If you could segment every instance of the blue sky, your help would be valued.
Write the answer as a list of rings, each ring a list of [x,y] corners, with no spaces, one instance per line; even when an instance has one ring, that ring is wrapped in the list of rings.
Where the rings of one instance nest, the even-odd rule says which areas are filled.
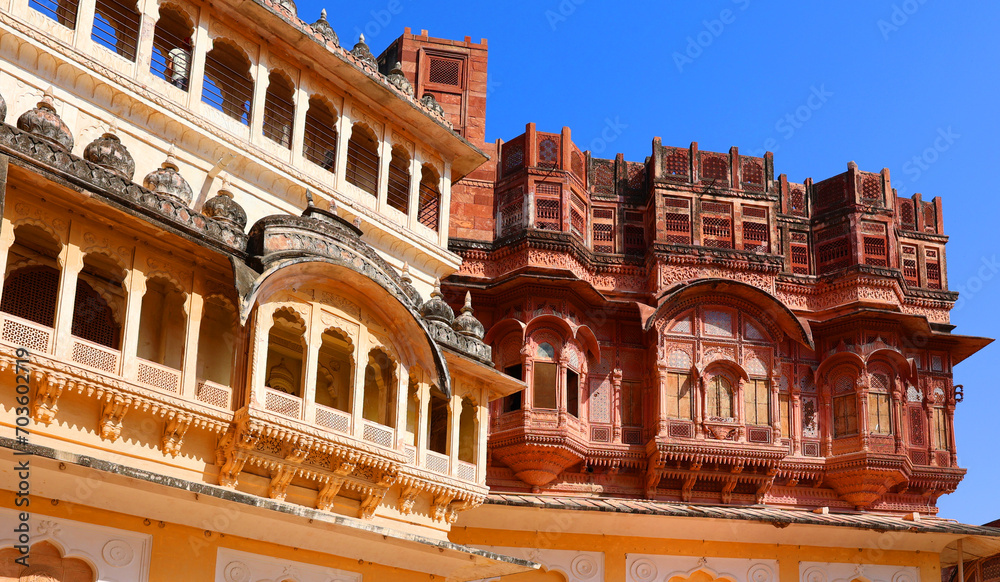
[[[761,0],[715,0],[695,2],[602,2],[594,0],[477,3],[398,0],[350,3],[299,0],[299,17],[312,22],[324,6],[343,44],[351,47],[362,30],[376,55],[407,26],[438,37],[488,39],[490,90],[487,108],[487,140],[515,138],[530,121],[546,132],[570,126],[576,144],[603,158],[622,152],[628,160],[641,161],[651,152],[650,141],[658,135],[666,145],[684,146],[695,140],[703,150],[726,151],[735,144],[743,154],[774,150],[776,173],[787,173],[790,180],[822,179],[844,171],[852,159],[866,172],[890,168],[894,186],[904,193],[943,197],[950,288],[965,292],[952,316],[958,334],[1000,336],[1000,246],[990,214],[998,209],[996,187],[987,178],[988,169],[998,167],[1000,117],[997,113],[1000,4],[939,0],[880,0],[829,2],[765,2]],[[956,382],[965,385],[965,401],[957,407],[959,463],[970,471],[956,493],[940,499],[941,516],[980,524],[1000,517],[1000,497],[995,494],[1000,472],[994,434],[988,427],[997,425],[996,387],[988,369],[1000,356],[1000,346],[993,344],[955,369]]]

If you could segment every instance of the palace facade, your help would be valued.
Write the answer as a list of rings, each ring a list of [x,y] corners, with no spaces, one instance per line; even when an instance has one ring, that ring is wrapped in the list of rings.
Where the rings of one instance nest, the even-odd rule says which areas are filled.
[[[536,580],[670,582],[905,582],[990,581],[1000,578],[1000,530],[938,518],[936,500],[960,484],[953,423],[963,387],[954,385],[952,368],[992,341],[952,333],[941,198],[897,198],[888,171],[866,172],[851,163],[842,175],[797,184],[774,172],[774,159],[667,146],[657,138],[644,162],[596,158],[574,145],[569,128],[547,134],[529,123],[521,136],[485,143],[488,45],[406,32],[376,58],[363,39],[342,45],[325,10],[312,24],[300,18],[292,0],[0,0],[0,261],[5,267],[0,303],[0,449],[4,489],[0,511],[0,581],[94,581],[355,582],[379,580]]]

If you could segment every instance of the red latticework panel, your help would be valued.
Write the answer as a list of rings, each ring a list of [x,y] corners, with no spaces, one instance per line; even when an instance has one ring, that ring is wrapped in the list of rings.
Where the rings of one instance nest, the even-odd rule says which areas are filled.
[[[420,183],[419,189],[418,222],[435,231],[439,228],[440,210],[440,193],[434,188],[424,183]]]
[[[428,81],[432,83],[460,87],[462,83],[462,61],[457,59],[443,58],[434,56],[429,58],[428,75]]]
[[[790,261],[793,273],[806,275],[810,274],[809,259],[809,249],[808,244],[798,243],[790,243]]]
[[[681,149],[668,150],[664,157],[664,176],[679,179],[684,181],[688,181],[690,176],[690,171],[689,150]]]
[[[935,262],[928,262],[926,266],[927,280],[927,288],[934,289],[940,290],[942,288],[941,273],[939,264]]]
[[[874,174],[866,174],[858,178],[861,180],[861,195],[863,202],[881,204],[883,199],[882,192],[881,176]]]
[[[630,445],[637,445],[641,444],[641,429],[635,428],[624,428],[622,432],[622,443]]]
[[[733,248],[732,215],[732,206],[724,203],[704,202],[702,206],[702,230],[704,246],[719,248]]]
[[[749,191],[760,192],[764,192],[764,171],[762,161],[756,158],[745,158],[742,163],[742,177],[744,189]]]
[[[642,195],[645,191],[645,183],[646,173],[644,164],[640,163],[633,163],[629,162],[627,166],[627,182],[628,194],[633,195]]]
[[[851,247],[850,242],[846,237],[823,243],[817,247],[817,266],[820,274],[824,274],[849,266],[850,262]]]
[[[766,220],[768,215],[766,208],[755,206],[742,206],[742,212],[745,217],[754,218],[758,218]]]
[[[923,423],[924,413],[922,409],[918,407],[911,407],[909,411],[909,426],[910,444],[917,446],[925,446],[926,442],[924,436],[925,432]]]
[[[789,193],[789,203],[788,205],[790,214],[798,216],[806,216],[805,189],[798,187],[792,187]]]
[[[640,225],[634,225],[630,224],[625,226],[624,231],[624,239],[625,249],[627,254],[642,254],[645,250],[645,239],[643,227]]]
[[[500,198],[501,204],[499,210],[499,230],[500,236],[505,236],[520,229],[524,224],[523,195],[523,187],[517,187],[503,193]]]
[[[583,213],[574,204],[571,208],[571,225],[572,233],[578,236],[583,237],[586,231],[586,222]]]
[[[540,136],[538,146],[538,167],[555,168],[559,166],[559,145],[557,141],[550,137]]]
[[[929,464],[927,452],[926,450],[915,449],[911,449],[909,453],[910,458],[913,465],[927,465]]]
[[[916,247],[909,245],[902,245],[902,267],[904,278],[908,284],[915,286],[919,286],[919,277],[917,263],[917,254]]]
[[[769,252],[768,235],[769,228],[767,223],[761,222],[751,222],[743,221],[743,249],[758,252]]]
[[[615,213],[613,209],[605,208],[595,208],[593,211],[593,234],[592,238],[594,251],[602,253],[615,253]]]
[[[770,427],[763,427],[753,426],[748,429],[748,438],[750,442],[759,443],[770,443],[772,434]]]
[[[668,427],[668,436],[675,438],[693,438],[693,426],[691,423],[671,422]]]
[[[561,211],[560,213],[561,202],[559,199],[545,198],[536,198],[536,205],[535,228],[543,230],[561,230]]]
[[[701,181],[706,182],[716,182],[728,185],[730,169],[727,157],[718,155],[702,154],[701,159]]]
[[[103,297],[98,293],[87,283],[81,279],[77,285],[72,325],[72,334],[77,337],[117,350],[119,346],[120,329],[114,318],[110,307]]]
[[[502,162],[503,176],[507,176],[524,167],[524,137],[523,135],[502,145]]]
[[[815,185],[815,197],[816,207],[826,209],[837,205],[843,202],[845,198],[845,177],[842,175],[821,182]]]
[[[924,231],[927,232],[935,233],[937,229],[936,220],[936,214],[934,206],[926,202],[923,207]]]
[[[909,230],[915,230],[916,226],[915,213],[914,204],[912,200],[903,199],[899,199],[899,204],[900,222],[903,228]]]
[[[611,195],[615,194],[614,177],[614,160],[594,159],[593,158],[591,172],[592,187],[595,192]]]
[[[984,582],[993,582],[1000,579],[1000,556],[995,556],[984,561],[982,565],[982,578]]]
[[[802,442],[802,455],[809,457],[820,457],[820,447],[818,442]]]
[[[864,264],[873,266],[884,267],[888,267],[887,258],[886,238],[870,236],[863,236],[864,252]]]
[[[594,442],[599,442],[606,443],[611,441],[611,431],[610,427],[602,426],[591,426],[591,440]]]
[[[0,311],[49,327],[53,327],[56,303],[58,293],[59,271],[47,266],[21,268],[12,274],[4,281],[2,301],[0,305]]]
[[[579,178],[582,183],[586,184],[586,178],[584,158],[578,151],[573,151],[571,156],[572,172]]]

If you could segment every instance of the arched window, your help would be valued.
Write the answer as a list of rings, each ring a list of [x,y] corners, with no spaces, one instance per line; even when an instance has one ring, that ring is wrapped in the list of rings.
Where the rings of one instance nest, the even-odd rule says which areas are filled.
[[[264,105],[263,132],[265,137],[286,148],[291,148],[292,128],[294,116],[294,88],[291,81],[283,74],[277,71],[272,71],[269,76]]]
[[[856,435],[858,432],[857,401],[854,378],[848,372],[835,377],[833,384],[834,438]]]
[[[869,423],[868,429],[870,434],[892,435],[892,421],[890,387],[890,378],[888,374],[882,371],[871,373],[868,399],[869,409]]]
[[[351,408],[354,361],[353,356],[354,347],[350,338],[337,330],[330,329],[323,333],[318,362],[315,400],[318,404],[350,413]]]
[[[410,183],[409,165],[411,160],[404,149],[398,146],[394,146],[390,163],[387,190],[387,201],[388,205],[404,214],[408,213]]]
[[[14,243],[8,251],[8,269],[4,279],[2,299],[0,310],[4,312],[47,327],[53,327],[59,286],[59,272],[57,260],[60,250],[60,244],[50,235],[39,227],[31,225],[22,225],[15,228],[15,236]]]
[[[140,25],[140,14],[136,7],[135,3],[128,0],[96,0],[95,15],[92,36],[93,41],[115,52],[129,61],[135,61]]]
[[[448,400],[437,388],[432,388],[430,394],[431,396],[429,405],[428,426],[428,450],[444,455],[449,454],[448,449],[448,429],[449,421]]]
[[[522,409],[523,405],[523,390],[506,396],[501,400],[501,413],[515,412]],[[503,371],[507,375],[518,380],[524,381],[523,372],[523,364],[516,364],[514,365],[506,366]]]
[[[363,124],[358,123],[353,126],[348,145],[346,176],[347,181],[373,196],[377,196],[378,186],[379,159],[377,138],[371,130]]]
[[[363,417],[367,420],[391,427],[395,427],[396,395],[396,364],[384,351],[377,349],[372,349],[368,355],[368,363],[365,370],[363,402]]]
[[[459,460],[469,463],[476,463],[478,430],[476,417],[477,407],[469,398],[463,398],[461,413],[459,420]]]
[[[337,113],[319,97],[311,97],[305,118],[303,152],[306,159],[313,163],[318,165],[332,173],[336,171],[337,137]]]
[[[111,259],[104,255],[94,253],[84,256],[84,265],[79,275],[76,290],[71,335],[117,350],[120,349],[121,330],[119,319],[115,314],[122,314],[125,301],[125,294],[123,286],[124,273]]]
[[[950,441],[945,408],[939,406],[932,409],[933,417],[933,428],[935,432],[935,449],[944,451],[951,450]]]
[[[419,385],[416,379],[411,375],[409,379],[407,391],[406,412],[407,416],[406,421],[406,430],[410,440],[408,444],[415,445],[415,438],[419,424],[420,401],[419,396]]]
[[[574,369],[567,369],[566,376],[566,409],[567,413],[575,417],[579,417],[580,390],[579,375]]]
[[[245,125],[250,123],[254,81],[250,74],[251,63],[242,51],[224,41],[216,40],[212,50],[207,53],[206,58],[203,94],[202,101]]]
[[[666,387],[667,395],[667,409],[668,417],[672,418],[688,420],[692,419],[691,390],[690,374],[686,372],[670,371],[667,374],[667,383]]]
[[[434,168],[425,164],[422,169],[419,189],[418,212],[418,221],[425,226],[436,231],[439,227],[441,199],[439,184],[440,178]]]
[[[709,380],[707,387],[707,415],[712,419],[726,419],[734,417],[733,402],[733,387],[731,381],[721,374],[717,374]]]
[[[237,323],[236,309],[228,302],[218,297],[210,297],[205,300],[200,325],[197,360],[197,378],[230,387]]]
[[[162,6],[159,11],[159,16],[154,30],[153,45],[150,67],[151,73],[187,92],[190,75],[192,48],[193,26],[185,15],[177,9],[169,6]]]
[[[29,0],[29,7],[52,19],[71,30],[75,28],[79,4],[79,0]]]
[[[303,363],[305,351],[305,323],[291,310],[283,309],[273,314],[273,324],[269,332],[265,384],[269,388],[298,397],[302,396]],[[297,410],[292,409],[277,411],[297,417]]]
[[[533,396],[532,401],[533,408],[540,409],[557,409],[557,384],[558,366],[554,361],[555,351],[552,345],[546,342],[542,342],[537,346],[536,357],[532,365],[533,378],[532,383]]]
[[[770,425],[770,389],[769,384],[766,379],[752,378],[746,384],[744,388],[745,419],[745,423],[751,425]]]
[[[147,281],[145,294],[142,299],[137,357],[169,367],[178,369],[182,367],[187,318],[184,309],[186,294],[166,279],[156,277]]]
[[[97,579],[93,570],[84,560],[75,558],[65,558],[57,547],[48,542],[40,542],[30,546],[31,566],[23,566],[17,560],[24,557],[14,546],[0,551],[0,581],[47,582],[88,582]]]

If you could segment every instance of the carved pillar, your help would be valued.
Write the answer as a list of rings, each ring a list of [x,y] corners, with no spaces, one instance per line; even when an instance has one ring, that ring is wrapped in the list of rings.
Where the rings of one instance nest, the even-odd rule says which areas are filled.
[[[74,313],[75,300],[79,274],[84,264],[84,254],[79,245],[82,237],[75,220],[71,228],[70,242],[63,247],[58,258],[60,269],[56,311],[54,322],[54,336],[51,350],[58,358],[66,360],[70,359],[72,351],[72,321]],[[10,234],[13,238],[13,228]]]
[[[567,385],[568,355],[567,346],[564,345],[557,363],[556,384],[555,388],[556,396],[557,422],[558,426],[562,427],[566,424],[567,410]]]
[[[377,172],[378,170],[376,197],[376,208],[379,212],[383,212],[387,204],[387,195],[389,170],[392,154],[392,144],[389,137],[391,132],[383,125],[382,135],[377,135],[379,156]],[[373,133],[378,128],[372,128]]]
[[[801,401],[801,394],[798,388],[790,386],[789,398],[790,414],[790,425],[788,433],[792,443],[792,455],[801,455],[802,418]]]
[[[611,418],[613,426],[613,442],[617,444],[621,444],[622,429],[621,406],[621,390],[623,371],[619,368],[615,368],[611,375],[612,394],[611,395]]]
[[[402,445],[405,441],[407,422],[409,398],[409,372],[400,362],[397,366],[397,381],[395,405],[395,433],[396,441],[394,447],[399,450],[402,450]]]
[[[302,74],[299,74],[299,83],[295,90],[294,115],[292,127],[291,148],[291,161],[293,165],[301,167],[303,156],[305,119],[309,105],[309,94],[303,84]]]
[[[79,5],[75,29],[74,46],[85,54],[90,54],[94,51],[99,50],[109,50],[104,47],[97,44],[92,38],[93,27],[96,11],[96,2],[80,2]]]
[[[781,417],[779,396],[780,386],[780,370],[773,370],[770,379],[769,415],[771,419],[774,419],[772,423],[772,443],[778,443],[782,437],[782,428],[786,420]]]
[[[123,335],[121,355],[122,364],[121,369],[121,375],[126,378],[135,379],[137,371],[137,351],[138,347],[141,315],[141,308],[146,289],[146,275],[142,265],[146,264],[146,253],[142,248],[137,248],[134,256],[132,268],[126,277],[125,284],[127,289],[126,310],[123,320]]]
[[[453,385],[453,392],[448,404],[449,417],[448,436],[447,440],[449,455],[449,475],[453,477],[457,477],[458,459],[460,442],[460,420],[462,408],[462,399]]]
[[[359,334],[358,365],[354,380],[354,387],[352,395],[352,435],[359,440],[363,438],[364,398],[366,369],[368,365],[369,334],[367,328],[362,325]]]
[[[141,0],[138,4],[141,20],[139,34],[137,41],[136,62],[135,62],[137,77],[149,77],[149,65],[152,56],[155,27],[159,17],[159,2],[155,0]]]
[[[266,94],[269,83],[269,71],[265,63],[270,58],[266,42],[259,45],[258,59],[255,66],[251,66],[250,73],[254,82],[249,124],[250,128],[250,143],[260,144],[265,139],[263,135],[263,125]]]
[[[255,319],[255,327],[249,340],[252,353],[251,365],[252,369],[250,377],[246,384],[249,395],[247,402],[251,407],[260,408],[264,401],[263,389],[268,375],[267,362],[269,333],[273,325],[273,319],[274,305],[263,305],[258,307]]]
[[[523,370],[526,386],[522,400],[522,408],[525,412],[525,420],[527,421],[530,417],[530,412],[533,407],[534,390],[533,373],[533,361],[531,357],[530,341],[524,345],[520,352],[523,362]]]
[[[451,161],[445,160],[442,174],[440,178],[439,193],[440,191],[438,230],[438,244],[443,247],[447,246],[449,230],[451,187]]]
[[[932,466],[937,466],[936,456],[935,452],[937,448],[937,433],[934,421],[934,407],[933,396],[928,394],[924,403],[924,409],[927,421],[928,447],[928,464]],[[930,393],[930,386],[925,384],[924,391]]]
[[[824,456],[828,457],[833,455],[832,444],[834,428],[834,422],[832,406],[832,390],[828,383],[824,381],[820,389],[819,398],[821,413],[820,432],[821,432],[823,443]]]
[[[954,467],[957,466],[957,448],[955,444],[954,421],[955,401],[948,399],[945,409],[946,417],[946,430],[949,441],[948,446],[941,448],[947,448],[949,451],[949,460],[950,466]]]
[[[745,398],[748,381],[740,377],[737,382],[732,395],[733,401],[733,413],[736,418],[736,423],[739,442],[745,442],[747,437],[746,430],[746,426],[747,420],[745,408]]]
[[[15,238],[14,227],[11,221],[7,218],[3,218],[0,224],[0,266],[5,278],[8,273],[7,265],[9,249],[14,245]],[[6,189],[0,183],[0,197]],[[0,298],[2,298],[2,285],[0,285]],[[0,201],[0,209],[2,209],[2,201]]]
[[[700,373],[697,379],[693,381],[693,386],[697,389],[693,395],[692,402],[697,404],[696,427],[696,438],[702,439],[705,438],[705,423],[707,416],[707,387],[706,380]]]
[[[656,432],[659,437],[664,437],[668,436],[669,416],[667,392],[668,374],[668,370],[666,362],[658,361],[656,365],[657,381],[658,389],[656,394],[657,410],[657,423]]]
[[[870,435],[869,416],[869,399],[868,395],[869,391],[868,374],[862,371],[856,380],[856,391],[859,401],[857,409],[859,414],[858,425],[861,447],[864,450],[869,450]]]
[[[425,453],[428,447],[429,431],[429,412],[430,386],[421,378],[418,384],[417,392],[418,404],[418,415],[416,428],[416,449],[417,447],[416,460],[418,466],[425,466]]]
[[[211,49],[212,41],[209,36],[209,27],[210,21],[209,10],[202,8],[199,12],[199,20],[194,35],[191,68],[189,73],[187,105],[189,111],[199,111],[198,107],[202,96],[205,72],[206,56]]]
[[[307,327],[305,335],[306,343],[304,356],[303,375],[301,380],[303,404],[302,409],[302,419],[308,422],[315,422],[315,404],[319,363],[319,351],[322,345],[322,337],[324,330],[323,323],[320,318],[320,309],[312,308],[307,322]]]
[[[185,311],[187,315],[187,321],[182,368],[181,395],[193,399],[196,395],[198,352],[201,322],[204,314],[204,298],[199,280],[196,276],[193,282],[193,286],[185,304]]]
[[[478,401],[476,418],[477,426],[475,448],[476,453],[477,477],[477,483],[481,484],[485,484],[487,461],[487,449],[489,422],[489,413],[488,404],[482,404],[488,402],[489,393],[487,388],[480,388]]]
[[[408,201],[407,216],[407,222],[410,230],[415,230],[416,228],[419,204],[419,184],[422,171],[421,159],[418,157],[419,153],[415,149],[410,164],[410,177]]]
[[[338,192],[344,192],[346,181],[346,175],[348,144],[353,130],[353,124],[352,120],[347,113],[348,109],[349,100],[345,98],[340,117],[338,121],[338,136],[334,178],[335,188]]]
[[[905,402],[906,392],[900,377],[895,377],[892,393],[892,428],[894,436],[894,449],[896,454],[905,454],[904,427],[903,420],[905,412]]]

